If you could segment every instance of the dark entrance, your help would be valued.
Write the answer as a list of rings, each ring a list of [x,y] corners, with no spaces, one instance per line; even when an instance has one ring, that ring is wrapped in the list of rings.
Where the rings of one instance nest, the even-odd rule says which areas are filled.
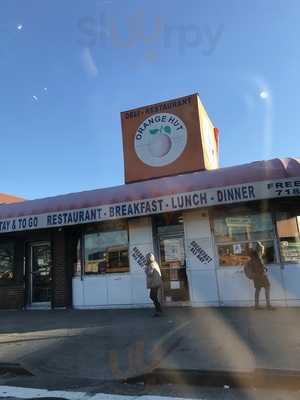
[[[47,308],[51,307],[52,297],[52,265],[51,246],[50,242],[37,242],[28,244],[29,262],[29,274],[28,307]]]
[[[163,286],[163,292],[164,302],[167,304],[179,302],[185,302],[189,300],[189,292],[186,271],[186,262],[184,240],[184,231],[182,215],[177,213],[157,215],[154,220],[154,225],[156,240],[156,247],[162,274]]]

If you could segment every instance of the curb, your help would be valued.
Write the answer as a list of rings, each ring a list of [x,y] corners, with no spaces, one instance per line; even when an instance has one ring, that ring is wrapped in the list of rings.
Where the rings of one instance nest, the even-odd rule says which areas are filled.
[[[156,369],[150,373],[138,376],[125,380],[126,383],[143,383],[146,385],[157,385],[170,383],[175,384],[181,384],[197,386],[229,387],[242,388],[256,387],[265,388],[273,388],[300,389],[300,371],[267,369],[257,369],[250,371],[233,371],[211,370],[189,370],[167,369]]]
[[[0,363],[0,375],[2,375],[8,373],[15,375],[29,376],[33,376],[33,374],[27,370],[23,368],[20,364],[16,363]]]

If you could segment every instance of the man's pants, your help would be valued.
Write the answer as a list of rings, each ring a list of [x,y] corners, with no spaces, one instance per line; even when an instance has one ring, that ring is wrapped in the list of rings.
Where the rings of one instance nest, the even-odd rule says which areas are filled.
[[[157,313],[162,311],[161,306],[158,299],[158,292],[159,288],[158,287],[156,288],[151,288],[150,291],[150,298],[153,302]]]

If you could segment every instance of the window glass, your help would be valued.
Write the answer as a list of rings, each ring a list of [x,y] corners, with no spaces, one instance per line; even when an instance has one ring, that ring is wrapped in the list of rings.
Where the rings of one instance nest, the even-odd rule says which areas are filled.
[[[14,265],[14,244],[12,243],[0,243],[0,279],[1,281],[10,280],[14,279],[15,270]]]
[[[227,215],[225,214],[214,219],[214,229],[220,266],[237,266],[244,265],[249,259],[249,252],[250,248],[254,247],[256,242],[259,241],[265,246],[264,262],[268,264],[276,262],[274,244],[274,237],[272,219],[270,213],[257,213],[255,214],[249,214]]]
[[[282,212],[277,214],[277,229],[280,245],[281,260],[284,262],[300,262],[300,236],[299,232],[300,216],[293,216],[286,212]]]
[[[128,229],[124,230],[120,230],[103,232],[90,233],[85,235],[85,274],[96,274],[128,272],[129,270],[128,245]]]
[[[172,233],[174,234],[183,232],[183,217],[181,213],[163,213],[165,214],[160,214],[155,216],[155,223],[158,235],[170,234]]]
[[[165,213],[159,214],[155,216],[155,223],[157,227],[163,227],[173,225],[182,225],[183,223],[183,218],[182,213],[178,213],[172,212],[170,213]]]
[[[220,266],[237,266],[244,265],[249,259],[249,250],[255,246],[256,242],[243,242],[245,243],[227,244],[222,244],[217,246],[218,248],[219,260]],[[264,252],[263,260],[265,264],[275,263],[275,258],[274,245],[273,241],[259,241],[263,244],[265,253]]]
[[[271,215],[268,213],[259,213],[259,214],[232,216],[224,216],[214,219],[214,228],[216,240],[219,242],[254,241],[268,239],[266,238],[273,239],[273,229]]]

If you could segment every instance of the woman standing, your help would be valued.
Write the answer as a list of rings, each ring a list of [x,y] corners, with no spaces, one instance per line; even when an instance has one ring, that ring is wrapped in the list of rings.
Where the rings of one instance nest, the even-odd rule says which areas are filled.
[[[147,265],[146,266],[145,271],[147,279],[147,289],[150,289],[150,298],[153,302],[156,311],[155,316],[160,316],[162,312],[161,304],[160,303],[158,299],[158,294],[162,284],[161,273],[160,268],[158,264],[155,259],[154,255],[152,253],[148,253],[146,257],[147,261]]]
[[[251,266],[253,276],[253,280],[255,289],[255,309],[260,309],[259,302],[259,297],[261,288],[264,288],[265,292],[266,301],[267,309],[272,310],[275,308],[271,306],[270,299],[270,282],[266,273],[266,269],[262,258],[264,254],[264,247],[261,242],[257,242],[255,248],[251,250],[250,256],[250,260],[249,262]]]

